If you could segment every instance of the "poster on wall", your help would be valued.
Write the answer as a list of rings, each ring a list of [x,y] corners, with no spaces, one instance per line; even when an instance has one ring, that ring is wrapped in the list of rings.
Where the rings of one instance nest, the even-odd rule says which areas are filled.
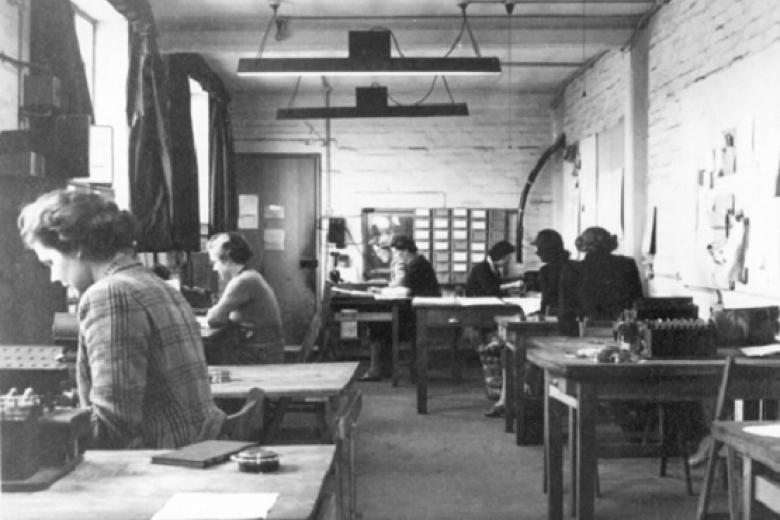
[[[258,229],[259,225],[259,200],[257,195],[247,194],[239,194],[238,199],[238,229]]]
[[[680,153],[675,163],[684,181],[676,210],[680,229],[676,237],[675,263],[680,267],[683,283],[689,286],[733,290],[758,296],[780,297],[780,196],[780,98],[776,94],[776,86],[780,80],[780,69],[768,65],[780,61],[780,48],[775,46],[709,76],[685,89],[680,96]],[[687,208],[678,204],[686,199],[696,201],[693,226],[687,224]]]

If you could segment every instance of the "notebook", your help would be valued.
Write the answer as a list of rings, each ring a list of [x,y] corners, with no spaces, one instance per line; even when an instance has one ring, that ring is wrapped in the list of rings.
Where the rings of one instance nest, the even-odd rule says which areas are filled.
[[[229,493],[207,492],[188,492],[174,494],[159,511],[155,513],[151,520],[261,520],[267,518],[270,511],[278,497],[278,493]]]
[[[231,455],[249,447],[256,445],[256,443],[250,442],[218,440],[209,440],[188,445],[175,450],[152,456],[151,462],[157,464],[162,464],[183,466],[197,468],[205,468],[228,460]]]

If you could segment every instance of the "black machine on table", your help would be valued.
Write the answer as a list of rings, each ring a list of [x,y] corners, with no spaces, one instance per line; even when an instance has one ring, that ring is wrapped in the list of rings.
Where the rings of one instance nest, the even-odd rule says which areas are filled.
[[[63,389],[68,386],[69,373],[67,365],[63,361],[63,347],[44,345],[0,345],[0,423],[2,443],[2,492],[34,491],[46,488],[77,465],[83,452],[82,439],[88,435],[90,426],[90,415],[88,410],[59,405],[73,401],[63,395]]]

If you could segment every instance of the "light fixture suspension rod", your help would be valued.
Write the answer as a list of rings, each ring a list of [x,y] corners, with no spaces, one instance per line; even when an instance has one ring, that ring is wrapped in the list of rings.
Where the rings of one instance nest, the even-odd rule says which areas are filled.
[[[474,36],[471,28],[469,23],[466,11],[468,4],[467,2],[463,2],[459,4],[462,12],[463,22],[465,27],[468,32],[473,48],[477,57],[481,57],[481,55],[478,44]]]
[[[512,70],[510,66],[508,70],[507,105],[508,103],[507,111],[508,121],[507,132],[508,148],[512,149],[512,133],[513,121],[512,112],[513,108],[512,99]],[[505,9],[508,17],[507,28],[507,61],[512,62],[512,15],[515,4],[508,0],[505,4]]]

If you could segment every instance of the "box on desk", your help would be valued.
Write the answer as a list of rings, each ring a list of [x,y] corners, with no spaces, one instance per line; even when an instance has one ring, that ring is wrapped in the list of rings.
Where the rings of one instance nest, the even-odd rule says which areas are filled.
[[[715,329],[711,324],[699,319],[661,319],[657,320],[638,321],[638,355],[647,358],[689,358],[712,357],[716,356],[715,335]]]
[[[693,302],[693,298],[689,297],[650,297],[646,298],[641,298],[634,302],[633,308],[636,312],[636,319],[640,320],[657,319],[696,319],[698,316],[698,308]]]

